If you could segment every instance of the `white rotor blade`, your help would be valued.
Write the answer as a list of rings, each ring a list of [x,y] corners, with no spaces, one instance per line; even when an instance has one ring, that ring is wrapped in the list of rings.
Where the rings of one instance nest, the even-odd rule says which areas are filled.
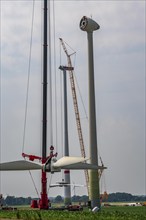
[[[81,187],[86,187],[86,185],[74,184],[53,184],[49,185],[50,188],[55,187],[64,187],[68,186]]]
[[[98,168],[98,166],[96,165],[86,163],[80,162],[81,163],[77,163],[68,165],[61,166],[61,169],[70,169],[70,170],[72,169],[75,170],[73,169],[77,170],[92,169],[97,170]]]
[[[72,157],[67,156],[63,157],[60,159],[56,161],[58,162],[53,163],[53,167],[56,168],[61,168],[65,167],[69,165],[76,164],[82,162],[83,162],[89,159],[90,158],[76,157]]]
[[[57,187],[61,187],[68,186],[68,184],[62,185],[64,184],[59,185],[61,184],[53,184],[49,185],[50,188]]]
[[[63,157],[56,162],[52,164],[53,168],[70,169],[80,169],[78,170],[87,169],[92,169],[96,170],[101,169],[106,169],[106,167],[100,166],[99,166],[92,164],[85,163],[85,161],[86,161],[90,158],[76,157],[72,157],[66,156],[64,157]]]
[[[78,170],[91,169],[91,170],[106,169],[106,167],[98,166],[93,164],[83,163],[76,163],[78,164],[73,164],[62,167],[62,169],[70,169],[70,170],[72,169],[75,170],[73,169]]]
[[[42,169],[43,165],[38,163],[31,162],[29,161],[21,160],[19,161],[14,161],[10,162],[0,163],[0,171],[9,171],[24,170],[35,170]]]

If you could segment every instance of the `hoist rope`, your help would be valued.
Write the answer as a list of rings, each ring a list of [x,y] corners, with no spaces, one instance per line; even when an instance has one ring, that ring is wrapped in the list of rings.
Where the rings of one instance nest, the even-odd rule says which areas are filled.
[[[60,138],[61,150],[61,155],[62,153],[61,157],[62,156],[64,155],[64,151],[63,148],[64,150],[63,143],[63,85],[62,87],[63,82],[63,78],[61,70],[60,71],[60,75],[59,73],[60,79],[60,99],[61,103],[60,106],[61,104],[60,110],[61,108],[60,115],[60,136],[61,140]],[[62,52],[61,47],[61,43],[59,44],[60,48],[59,47],[60,51],[60,64],[61,66],[62,58],[61,50]],[[61,171],[62,179],[64,178],[64,173],[62,169]]]
[[[61,132],[61,145],[62,153],[61,151],[62,154],[62,158],[64,155],[64,142],[63,133],[64,129],[63,122],[63,84],[62,86],[63,82],[63,78],[61,70],[60,71],[60,90],[61,100],[60,98],[61,102],[61,115],[60,120],[61,118],[61,127],[60,125]],[[64,177],[64,173],[62,169],[62,180]]]
[[[68,43],[63,40],[64,44],[65,44],[74,52],[68,56],[70,56],[76,53],[76,52]]]
[[[41,51],[40,49],[41,53],[41,65],[40,63],[41,69],[41,84],[42,86],[43,85],[42,81],[43,83],[43,46],[42,48],[43,42],[43,24],[42,26],[43,22],[43,8],[44,4],[43,6],[43,1],[41,1],[41,28],[40,26],[41,34],[41,42],[40,47],[41,45]],[[43,112],[43,108],[41,108],[40,121],[40,129],[41,127],[40,132],[40,145],[41,147],[42,143],[42,124]],[[41,96],[41,101],[40,99],[41,103],[41,106],[43,106],[43,91],[42,87],[41,85],[41,90],[40,92]],[[40,147],[40,155],[42,154],[42,148]]]
[[[63,152],[61,152],[63,157],[64,154],[63,149],[63,93],[62,95],[63,91],[62,82],[63,84],[62,73],[60,69],[60,71],[60,93],[61,99],[60,97],[61,105],[60,119],[60,123],[61,135],[61,143],[62,149],[61,147],[62,151]],[[60,66],[61,64],[61,45],[60,47]]]
[[[77,79],[75,72],[74,73],[75,81],[77,86],[78,92],[79,90],[79,94],[81,101],[84,111],[87,121],[88,119],[87,112],[85,106],[81,92]]]
[[[55,127],[55,141],[56,151],[58,151],[58,136],[57,123],[58,125],[57,116],[57,88],[56,83],[57,85],[56,78],[57,75],[56,70],[56,43],[55,38],[56,40],[55,36],[56,32],[55,15],[55,1],[53,0],[53,30],[54,46],[54,76],[55,80],[54,78],[55,84],[54,82],[55,86],[54,91],[55,100],[54,98],[55,103],[53,104],[55,104],[54,109],[55,107],[55,117],[54,121]]]
[[[54,82],[55,80],[54,85],[55,83],[54,94],[55,98],[54,99],[55,117],[54,121],[55,127],[55,142],[56,152],[58,148],[57,131],[57,96],[56,81],[56,51],[55,36],[56,32],[55,23],[55,7],[54,3],[55,4],[54,0],[53,1],[53,41],[54,57]],[[50,187],[52,179],[52,174],[50,174],[50,179],[47,193],[49,194]],[[53,143],[53,133],[51,130],[52,141]],[[51,44],[51,34],[49,37],[50,41],[50,46]],[[52,123],[52,128],[50,130],[52,129],[53,131],[53,121]],[[50,25],[49,28],[49,34],[51,30],[50,29]],[[52,91],[50,95],[52,96]],[[51,62],[50,60],[50,64],[51,66]],[[53,108],[53,104],[52,102],[52,106]],[[52,145],[54,144],[52,143],[51,143]],[[51,81],[51,76],[50,79]],[[50,7],[50,5],[48,6]],[[50,8],[48,9],[50,10]],[[51,71],[51,67],[50,70]],[[49,73],[51,74],[51,72]],[[51,57],[50,58],[51,60]],[[52,101],[52,98],[51,99]]]
[[[107,191],[106,185],[105,172],[103,172],[100,180],[100,193],[102,193]]]
[[[76,52],[75,51],[69,56],[74,55],[74,59],[73,66],[75,70],[76,60]]]
[[[29,169],[29,173],[34,186],[36,192],[38,196],[39,199],[40,196],[38,190],[35,183],[34,179],[30,170]]]
[[[43,91],[42,87],[43,83],[42,85],[43,79],[43,48],[42,46],[43,42],[42,44],[43,40],[43,24],[42,26],[43,20],[43,12],[42,14],[43,8],[43,1],[41,1],[41,28],[40,26],[41,34],[41,45],[40,43],[41,49],[40,48],[41,54],[41,59],[40,57],[41,61],[41,65],[40,63],[41,69],[41,80],[40,78],[41,82],[41,89],[40,93],[41,95],[41,99],[40,102],[42,107],[43,105]],[[43,112],[43,108],[41,108],[40,119],[40,145],[41,147],[42,145],[42,124]],[[42,149],[40,146],[40,155],[42,154]]]
[[[47,193],[49,194],[50,187],[52,180],[53,175],[51,173],[50,175],[50,179],[48,188]]]
[[[24,152],[25,144],[26,129],[27,121],[28,104],[29,89],[30,79],[30,73],[31,63],[32,49],[32,45],[33,31],[34,17],[35,1],[36,0],[33,0],[32,11],[31,29],[30,40],[29,54],[28,67],[27,85],[26,94],[25,110],[24,123],[23,138],[22,149],[22,153]],[[30,175],[30,176],[36,192],[39,198],[39,195],[34,179],[30,170],[28,171]]]
[[[48,97],[49,103],[49,119],[50,130],[49,132],[50,138],[49,142],[50,140],[50,145],[54,146],[53,145],[53,125],[52,110],[52,67],[51,62],[52,64],[52,60],[51,51],[52,53],[51,46],[51,12],[50,14],[51,9],[50,0],[48,3],[48,32],[49,36],[48,47],[49,61],[48,59],[49,67],[49,72],[48,77],[49,75],[48,83],[49,99]]]
[[[27,120],[28,104],[28,99],[29,91],[30,75],[31,62],[32,48],[32,42],[33,30],[34,16],[34,12],[35,0],[33,0],[32,13],[31,27],[30,42],[29,53],[28,68],[27,84],[26,94],[25,109],[24,123],[23,134],[22,152],[23,154],[24,150],[25,144],[26,128]]]
[[[2,116],[1,118],[2,110],[2,87],[1,82],[2,78],[1,74],[2,76],[1,71],[1,49],[0,52],[0,162],[1,160],[1,148],[2,144],[1,146],[2,140],[2,135],[1,134],[2,130],[1,126],[3,125],[1,125],[2,121],[1,122]],[[1,45],[1,0],[0,3],[0,48],[2,48]],[[1,181],[1,177],[0,175],[0,179]],[[1,171],[0,174],[1,176]]]

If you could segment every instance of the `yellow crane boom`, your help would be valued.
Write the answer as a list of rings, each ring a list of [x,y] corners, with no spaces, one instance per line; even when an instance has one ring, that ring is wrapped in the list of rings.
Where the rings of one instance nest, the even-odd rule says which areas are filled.
[[[69,70],[69,74],[71,86],[72,95],[73,99],[74,110],[75,112],[76,122],[78,134],[80,145],[81,153],[82,157],[86,157],[84,144],[82,130],[81,126],[80,117],[78,106],[77,97],[76,93],[74,77],[73,70],[71,70],[73,69]],[[67,57],[68,63],[68,67],[71,67],[72,69],[72,64],[70,56],[62,39],[61,37],[60,40],[60,41],[62,45],[64,51]],[[87,191],[89,191],[88,182],[89,184],[89,179],[88,170],[84,170],[86,182],[87,187]]]
[[[67,57],[68,63],[68,67],[71,86],[72,95],[73,99],[74,110],[75,112],[76,122],[78,134],[80,146],[81,152],[82,157],[86,157],[86,155],[85,150],[83,137],[81,125],[80,118],[79,110],[78,105],[76,92],[75,85],[74,76],[73,72],[74,68],[72,66],[71,58],[69,57],[73,54],[69,55],[64,42],[62,38],[59,38],[62,45],[64,51]],[[84,170],[86,182],[87,190],[89,196],[89,177],[88,170]],[[99,178],[100,180],[103,170],[104,169],[99,169],[98,172]],[[100,156],[100,158],[101,166],[104,167],[103,161],[102,160]]]

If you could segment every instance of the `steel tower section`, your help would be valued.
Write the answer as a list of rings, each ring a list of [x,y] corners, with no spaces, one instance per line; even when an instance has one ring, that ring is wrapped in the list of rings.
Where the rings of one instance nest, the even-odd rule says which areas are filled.
[[[67,102],[67,82],[66,77],[67,71],[66,73],[67,69],[69,71],[75,69],[72,67],[60,66],[59,69],[63,71],[63,86],[64,84],[63,88],[64,92],[63,91],[64,95],[64,156],[69,156],[69,149],[68,132],[68,119]],[[64,182],[69,184],[64,187],[64,201],[65,205],[70,205],[71,203],[71,194],[70,177],[70,170],[66,169],[64,171]]]

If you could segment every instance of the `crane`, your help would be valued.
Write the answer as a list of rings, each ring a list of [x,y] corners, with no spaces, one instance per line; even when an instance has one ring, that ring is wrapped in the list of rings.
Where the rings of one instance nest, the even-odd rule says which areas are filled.
[[[78,105],[76,92],[75,85],[74,77],[73,72],[71,59],[70,56],[72,55],[69,55],[65,45],[62,38],[59,38],[62,45],[64,51],[67,57],[68,63],[68,67],[72,68],[69,70],[69,74],[71,86],[72,95],[73,99],[74,110],[75,112],[76,122],[78,134],[80,145],[81,153],[82,157],[84,157],[85,159],[86,155],[85,150],[83,137],[81,125],[80,118],[79,110]],[[89,177],[88,170],[84,170],[86,182],[88,194],[89,194],[89,189],[88,185],[89,181]]]
[[[72,66],[71,58],[70,58],[72,54],[70,56],[69,54],[66,47],[64,42],[62,38],[59,38],[64,51],[67,57],[68,65],[69,76],[70,78],[71,88],[73,100],[74,110],[75,112],[76,122],[78,134],[80,145],[81,153],[82,157],[84,157],[85,159],[86,155],[85,150],[83,137],[81,125],[79,110],[78,105],[76,91],[74,77],[73,70],[75,69]],[[86,183],[88,195],[89,195],[89,177],[88,170],[84,170]],[[103,171],[103,169],[98,169],[98,174],[96,175],[99,175],[99,179],[100,179]],[[105,167],[104,166],[103,162],[100,156],[101,167]]]

